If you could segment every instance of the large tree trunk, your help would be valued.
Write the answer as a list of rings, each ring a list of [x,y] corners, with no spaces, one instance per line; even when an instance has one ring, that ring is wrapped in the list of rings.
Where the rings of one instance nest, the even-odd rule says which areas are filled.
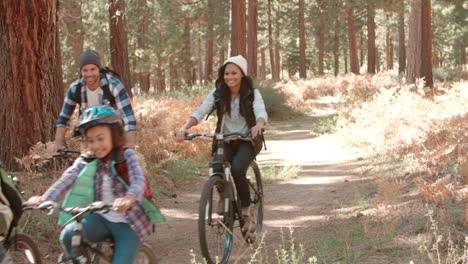
[[[248,64],[248,72],[247,74],[253,78],[257,78],[257,20],[257,4],[258,6],[257,0],[249,0],[248,5],[248,54],[247,58]]]
[[[129,61],[128,54],[128,40],[126,28],[126,9],[124,0],[108,0],[109,8],[109,13],[110,41],[110,45],[111,63],[114,70],[118,73],[123,84],[130,97],[133,95],[131,90],[132,86]]]
[[[355,74],[359,74],[359,67],[358,56],[356,40],[356,34],[355,25],[354,12],[352,4],[348,3],[346,5],[348,28],[349,47],[350,51],[350,71]]]
[[[399,73],[401,74],[405,72],[406,70],[406,58],[405,37],[405,33],[404,8],[404,0],[401,0],[401,1],[399,9],[398,30],[398,51]]]
[[[280,39],[279,35],[280,27],[278,20],[276,21],[275,30],[275,36],[274,40],[275,46],[274,45],[275,57],[275,69],[273,77],[273,79],[278,80],[282,77],[280,77],[281,70],[281,66],[280,49],[281,49],[280,44]]]
[[[70,48],[71,46],[71,54],[75,67],[79,70],[79,57],[83,51],[84,43],[84,30],[82,20],[82,12],[81,10],[82,0],[76,1],[61,1],[62,20],[66,26],[61,33],[67,37],[67,43]]]
[[[260,71],[259,76],[261,78],[265,78],[266,76],[266,60],[265,49],[261,49],[261,65],[259,71]]]
[[[137,38],[137,45],[138,49],[145,50],[147,49],[146,40],[145,42],[146,34],[150,22],[149,15],[149,9],[145,8],[147,3],[147,0],[138,0],[138,7],[143,13],[141,19],[139,23],[139,30]],[[139,60],[139,80],[141,91],[148,94],[150,87],[150,74],[148,70],[149,68],[149,63],[148,56],[144,55]]]
[[[268,0],[268,26],[269,46],[269,52],[270,62],[272,77],[273,78],[276,67],[275,62],[274,50],[273,33],[272,26],[272,22],[271,15],[272,17],[271,4],[271,0]]]
[[[340,27],[339,20],[337,19],[335,19],[334,40],[334,46],[333,50],[334,54],[334,74],[336,77],[339,73],[339,33]]]
[[[51,140],[54,134],[56,121],[60,111],[64,94],[62,79],[61,60],[58,33],[58,1],[42,0],[19,1],[15,0],[1,0],[0,5],[0,62],[1,66],[0,73],[0,160],[8,169],[14,169],[18,166],[14,162],[14,157],[20,157],[28,152],[29,148],[37,142],[46,142]]]
[[[386,52],[386,70],[392,70],[393,68],[393,38],[392,38],[390,25],[387,25],[386,32],[386,44],[385,48]],[[390,21],[391,17],[391,15],[387,15],[387,21]]]
[[[348,52],[346,47],[345,46],[343,50],[344,56],[344,61],[345,73],[348,73]]]
[[[367,72],[370,74],[375,74],[376,51],[375,42],[375,20],[374,22],[375,12],[373,2],[373,0],[367,0],[367,19],[368,39],[368,43],[367,54],[368,52],[367,61]]]
[[[409,83],[414,83],[417,78],[424,78],[425,80],[426,86],[433,87],[432,72],[432,46],[431,19],[430,0],[412,0],[410,6],[411,7],[409,22],[408,59],[406,81]]]
[[[324,0],[318,0],[318,4],[320,12],[318,34],[318,48],[319,52],[318,61],[318,74],[323,76],[324,72],[324,54],[325,46],[324,48],[325,40],[325,20],[323,12],[324,12],[323,1]]]
[[[304,78],[303,79],[307,78],[306,67],[306,51],[305,28],[304,11],[305,13],[304,0],[299,0],[299,45],[300,53],[299,68],[299,72],[300,78]]]
[[[246,57],[246,4],[245,0],[233,0],[232,3],[232,10],[231,33],[231,56],[241,55]]]
[[[213,68],[214,50],[214,15],[210,11],[208,15],[207,27],[206,32],[207,30],[206,48],[205,69],[205,75],[204,79],[206,83],[212,81]],[[214,0],[208,0],[208,6],[209,10],[214,10]]]

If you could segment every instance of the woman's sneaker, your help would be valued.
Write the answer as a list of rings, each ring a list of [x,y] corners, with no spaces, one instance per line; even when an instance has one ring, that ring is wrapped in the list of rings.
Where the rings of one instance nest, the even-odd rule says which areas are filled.
[[[244,220],[244,224],[243,229],[246,233],[254,233],[256,230],[256,211],[254,207],[249,206],[249,207],[242,208],[242,216]]]

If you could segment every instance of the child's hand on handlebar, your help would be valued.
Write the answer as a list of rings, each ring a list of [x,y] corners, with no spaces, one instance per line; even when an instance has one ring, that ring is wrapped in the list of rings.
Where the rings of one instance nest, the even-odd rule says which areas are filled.
[[[24,205],[29,206],[36,206],[48,200],[45,197],[41,196],[31,196],[25,203],[24,201]]]
[[[132,195],[128,194],[126,196],[119,198],[115,199],[114,203],[113,204],[113,208],[118,212],[122,213],[128,210],[136,201],[136,197]]]

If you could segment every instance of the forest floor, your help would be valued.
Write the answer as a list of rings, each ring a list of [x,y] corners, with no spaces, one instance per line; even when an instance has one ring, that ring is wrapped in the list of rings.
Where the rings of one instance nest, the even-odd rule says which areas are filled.
[[[269,130],[273,131],[269,138],[267,133],[267,148],[256,158],[260,166],[299,166],[300,170],[296,178],[264,185],[264,221],[263,228],[264,242],[263,251],[269,261],[276,259],[275,250],[289,247],[290,231],[295,231],[293,236],[296,246],[302,243],[306,257],[313,255],[312,248],[315,239],[328,230],[333,230],[332,220],[355,217],[356,213],[353,208],[357,199],[361,197],[370,183],[369,180],[355,173],[355,169],[366,165],[366,161],[359,156],[359,152],[330,137],[313,137],[310,132],[317,123],[317,116],[310,115],[292,120],[270,123]],[[197,225],[199,198],[206,177],[201,177],[185,181],[177,190],[177,198],[159,198],[158,203],[168,221],[158,225],[156,232],[148,241],[160,260],[160,264],[185,263],[202,263],[198,240]],[[242,241],[239,229],[237,227],[233,252],[230,263],[247,263],[255,249]]]

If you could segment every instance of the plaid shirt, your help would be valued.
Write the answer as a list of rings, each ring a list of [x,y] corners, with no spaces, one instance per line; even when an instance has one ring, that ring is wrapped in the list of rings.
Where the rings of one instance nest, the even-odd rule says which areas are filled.
[[[99,159],[95,180],[95,200],[98,201],[102,199],[103,174],[110,174],[113,180],[112,185],[115,197],[122,197],[127,194],[131,194],[137,198],[137,203],[124,213],[130,226],[142,240],[152,233],[152,225],[142,208],[140,203],[146,188],[145,180],[142,169],[140,165],[138,157],[135,151],[131,149],[126,149],[124,153],[129,177],[129,186],[128,191],[114,174],[112,168],[112,158],[105,161]],[[72,186],[80,173],[86,165],[86,162],[80,157],[62,174],[61,178],[54,183],[43,195],[46,199],[56,201],[62,198],[65,194]]]
[[[100,78],[99,100],[102,105],[110,105],[110,102],[103,92],[102,87],[110,82],[109,89],[115,99],[117,111],[119,112],[124,124],[125,131],[136,131],[136,121],[129,97],[121,82],[115,77],[113,75],[100,73]],[[81,78],[71,84],[66,94],[61,112],[57,123],[57,127],[69,127],[69,120],[74,111],[77,104],[73,99],[73,97],[76,93],[78,83],[81,83],[81,109],[84,110],[88,107],[87,100],[86,85],[84,79]]]

